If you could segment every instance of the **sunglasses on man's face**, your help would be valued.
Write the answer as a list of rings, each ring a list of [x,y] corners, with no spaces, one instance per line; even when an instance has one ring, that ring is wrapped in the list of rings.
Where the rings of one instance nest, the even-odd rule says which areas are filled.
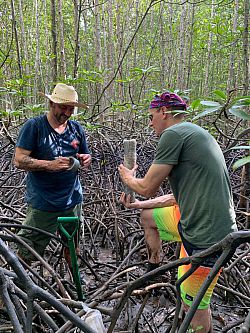
[[[149,117],[149,121],[151,121],[151,123],[154,117],[154,114],[149,114],[148,119]],[[157,108],[156,112],[159,112],[161,108],[160,106],[159,108]]]
[[[153,119],[153,114],[149,114],[148,119],[149,117],[149,121],[152,121]]]

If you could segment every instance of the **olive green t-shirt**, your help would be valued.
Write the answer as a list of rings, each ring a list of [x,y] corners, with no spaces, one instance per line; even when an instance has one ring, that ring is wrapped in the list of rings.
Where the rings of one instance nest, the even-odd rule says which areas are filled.
[[[202,248],[206,248],[214,244],[222,239],[229,233],[237,230],[233,205],[232,194],[228,173],[223,154],[217,142],[206,130],[192,123],[184,122],[171,126],[162,132],[157,148],[154,164],[165,164],[174,165],[168,178],[175,198],[179,205],[181,214],[181,224],[184,238],[195,246]]]

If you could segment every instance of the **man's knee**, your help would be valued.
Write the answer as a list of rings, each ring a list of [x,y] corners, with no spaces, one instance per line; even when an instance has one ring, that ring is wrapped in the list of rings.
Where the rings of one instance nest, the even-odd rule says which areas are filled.
[[[142,209],[140,216],[141,221],[141,225],[144,229],[147,228],[155,227],[155,223],[153,219],[153,209]]]

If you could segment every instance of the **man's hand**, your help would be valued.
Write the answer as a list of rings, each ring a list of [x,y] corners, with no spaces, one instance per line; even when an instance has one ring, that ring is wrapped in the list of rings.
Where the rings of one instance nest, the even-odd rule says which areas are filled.
[[[135,177],[134,176],[135,172],[138,167],[136,164],[131,170],[127,168],[122,164],[120,164],[118,168],[119,173],[121,178],[125,185],[126,183],[127,185],[127,179]]]
[[[130,208],[138,209],[142,208],[140,207],[141,205],[141,201],[137,200],[136,200],[133,202],[131,202],[131,196],[130,194],[126,195],[123,191],[120,197],[119,202],[123,204],[125,207]]]
[[[79,159],[80,163],[83,168],[87,168],[89,167],[91,163],[91,159],[92,159],[90,154],[76,154],[77,158]]]
[[[46,171],[51,172],[57,172],[66,170],[70,168],[70,159],[67,157],[61,157],[63,156],[53,159],[55,160],[50,161],[46,161],[47,163]]]

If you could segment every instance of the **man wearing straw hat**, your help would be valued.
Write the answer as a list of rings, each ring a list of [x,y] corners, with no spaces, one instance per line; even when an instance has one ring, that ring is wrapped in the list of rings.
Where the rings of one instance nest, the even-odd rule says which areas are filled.
[[[70,119],[76,107],[88,109],[88,105],[78,102],[78,95],[74,88],[62,83],[58,83],[55,87],[51,95],[43,94],[49,101],[49,113],[28,120],[21,129],[17,140],[15,152],[14,163],[17,168],[27,171],[26,188],[26,201],[28,206],[26,219],[23,224],[25,225],[42,229],[51,233],[55,233],[57,229],[57,218],[61,216],[65,217],[76,216],[80,218],[81,212],[81,205],[83,198],[82,189],[77,170],[79,166],[86,168],[91,164],[91,156],[87,144],[84,130],[78,122]],[[42,233],[25,229],[21,229],[18,234],[24,241],[42,255],[51,238]],[[20,244],[18,244],[18,255],[28,263],[34,259],[34,257],[25,247]],[[64,248],[64,255],[70,267],[70,258],[68,248]]]
[[[135,166],[131,171],[120,164],[119,168],[120,176],[124,183],[135,192],[148,198],[156,194],[157,190],[164,180],[168,178],[173,194],[163,196],[143,201],[132,203],[122,194],[121,201],[126,207],[142,209],[141,216],[141,221],[144,231],[149,254],[149,270],[159,267],[161,246],[161,240],[181,242],[180,258],[187,257],[208,248],[221,240],[228,234],[237,230],[231,190],[229,178],[223,154],[215,139],[206,131],[197,125],[184,121],[184,115],[187,109],[186,103],[177,94],[166,92],[152,99],[149,108],[149,125],[160,138],[156,151],[155,159],[144,177],[140,179],[134,177]],[[191,306],[194,299],[214,264],[217,256],[204,260],[201,266],[187,278],[181,285],[181,296],[185,312]],[[209,305],[213,290],[218,278],[219,272],[207,290],[191,322],[191,332],[207,333],[212,331],[212,326]],[[182,277],[189,269],[189,264],[178,267],[178,278]]]

